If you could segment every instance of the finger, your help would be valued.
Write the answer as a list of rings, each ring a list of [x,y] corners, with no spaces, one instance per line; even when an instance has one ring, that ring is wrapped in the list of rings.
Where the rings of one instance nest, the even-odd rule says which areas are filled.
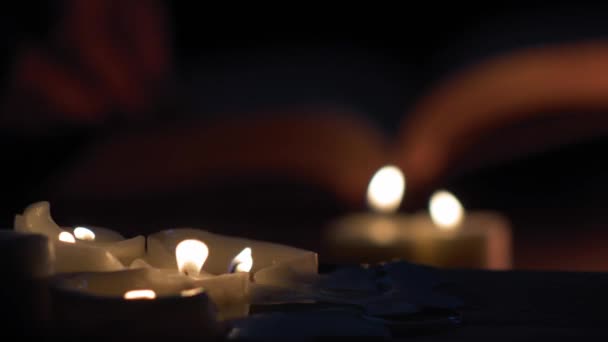
[[[444,82],[422,100],[402,127],[400,140],[401,154],[398,161],[420,184],[427,184],[443,174],[451,162],[459,158],[486,134],[516,122],[546,115],[560,109],[598,110],[608,108],[608,43],[594,42],[539,48],[509,54],[476,66]]]
[[[159,1],[153,0],[133,0],[120,2],[124,9],[120,11],[121,15],[121,25],[125,28],[126,38],[134,59],[144,78],[148,81],[158,82],[164,79],[170,71],[171,67],[170,47],[168,25],[165,9]]]
[[[115,102],[119,110],[130,113],[139,112],[144,108],[145,101],[141,87],[134,72],[136,68],[129,61],[128,54],[123,47],[125,43],[124,39],[113,35],[113,27],[116,23],[118,18],[116,11],[119,7],[115,1],[103,0],[89,0],[85,1],[73,0],[68,2],[69,6],[65,24],[64,33],[68,41],[73,42],[78,58],[86,69],[99,83],[101,87]]]
[[[89,122],[102,120],[106,105],[96,93],[95,89],[88,87],[75,75],[71,73],[69,69],[53,61],[46,55],[34,49],[29,49],[22,56],[15,69],[14,80],[16,89],[24,89],[38,95],[51,107],[50,111],[56,113],[60,118],[78,122]]]

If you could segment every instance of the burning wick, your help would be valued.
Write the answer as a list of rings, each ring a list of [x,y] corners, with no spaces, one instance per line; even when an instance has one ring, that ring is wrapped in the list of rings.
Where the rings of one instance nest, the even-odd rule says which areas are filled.
[[[430,199],[429,208],[430,213],[433,223],[439,228],[443,230],[452,230],[460,225],[464,216],[464,208],[457,198],[452,193],[442,190],[434,193]]]
[[[245,272],[250,272],[252,268],[253,264],[252,251],[250,247],[246,247],[236,256],[235,256],[230,265],[228,272],[230,273]]]
[[[368,186],[367,193],[367,200],[368,204],[375,212],[388,214],[397,211],[404,196],[406,186],[406,182],[404,174],[398,167],[391,165],[387,165],[378,170],[373,176]]]
[[[131,290],[126,292],[123,297],[128,300],[145,299],[155,299],[156,295],[155,291],[148,289],[143,289],[139,290]]]
[[[95,233],[89,229],[84,227],[76,227],[74,230],[74,235],[77,239],[81,240],[90,241],[94,241],[95,239]]]
[[[208,256],[209,252],[207,245],[199,240],[191,239],[180,242],[176,247],[175,254],[179,271],[187,275],[194,276],[198,276]]]
[[[63,231],[65,232],[61,232],[58,236],[58,239],[63,242],[70,243],[74,243],[76,242],[74,237],[71,233],[67,232]]]

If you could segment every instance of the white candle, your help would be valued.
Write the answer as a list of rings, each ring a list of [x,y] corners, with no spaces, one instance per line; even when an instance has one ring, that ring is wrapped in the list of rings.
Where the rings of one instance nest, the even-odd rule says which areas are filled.
[[[8,329],[26,327],[29,332],[41,328],[41,324],[49,319],[49,304],[47,286],[47,279],[53,272],[54,256],[53,249],[46,236],[39,234],[32,234],[16,232],[9,230],[0,230],[0,265],[2,265],[2,289],[0,296],[1,307],[0,312],[5,319],[5,325]],[[13,326],[13,322],[19,324]],[[27,331],[19,331],[23,334]]]
[[[27,207],[21,215],[15,215],[14,229],[19,232],[38,233],[45,235],[54,243],[57,255],[55,268],[57,272],[108,271],[123,269],[127,265],[137,258],[145,255],[145,239],[142,235],[127,240],[118,233],[108,229],[97,227],[93,228],[77,227],[73,229],[60,227],[53,219],[50,212],[50,204],[46,202],[37,202]]]
[[[97,335],[103,330],[103,335],[122,334],[126,333],[140,337],[157,337],[161,336],[184,337],[201,339],[219,337],[222,332],[222,326],[218,324],[214,305],[209,299],[207,291],[198,287],[191,278],[177,273],[171,274],[148,268],[141,268],[132,270],[68,274],[56,275],[52,283],[51,290],[53,301],[53,313],[58,327],[66,332],[61,335],[84,337],[93,334]]]
[[[148,237],[146,261],[154,267],[184,271],[186,265],[190,264],[187,272],[200,282],[197,283],[209,290],[209,295],[218,305],[221,318],[233,318],[248,314],[249,308],[250,276],[248,270],[253,274],[253,279],[262,284],[271,284],[277,286],[289,286],[296,277],[307,275],[316,275],[318,266],[316,253],[295,248],[266,242],[219,235],[196,229],[183,228],[159,232]],[[183,244],[194,247],[201,244],[203,240],[208,253],[199,253],[199,261],[191,260],[187,261],[176,258],[176,251],[179,257],[185,257],[180,248]],[[196,258],[196,254],[190,249],[191,254],[190,258]],[[196,270],[202,270],[201,276],[196,276]],[[237,272],[226,275],[227,270]],[[258,279],[257,273],[262,274]],[[139,262],[140,267],[143,263]]]
[[[73,229],[74,235],[79,244],[97,247],[108,251],[124,265],[128,265],[136,259],[142,257],[145,253],[145,237],[140,235],[129,239],[126,239],[118,233],[108,229],[99,227],[89,228],[80,226]]]
[[[204,288],[209,296],[216,306],[218,319],[225,320],[247,316],[249,311],[249,274],[245,272],[214,275],[202,270],[204,264],[207,258],[208,250],[206,244],[198,240],[186,239],[176,246],[176,251],[173,258],[176,259],[177,268],[155,268],[143,259],[138,259],[134,260],[130,267],[133,269],[152,269],[156,271],[158,275],[167,279],[188,279],[191,285]]]
[[[249,274],[245,273],[223,274],[213,275],[202,270],[209,254],[209,250],[205,242],[195,239],[186,239],[177,244],[175,248],[175,258],[177,266],[177,272],[188,276],[197,285],[205,288],[209,296],[218,308],[218,316],[221,320],[243,317],[247,315],[249,311]]]
[[[490,212],[471,212],[467,213],[454,195],[444,190],[438,191],[431,197],[428,212],[422,212],[411,215],[400,214],[396,211],[404,193],[405,185],[405,177],[392,166],[380,170],[371,180],[368,190],[368,202],[373,211],[368,213],[356,213],[338,219],[330,224],[324,239],[328,259],[338,263],[367,262],[373,263],[395,259],[402,259],[418,263],[447,267],[465,267],[495,269],[506,269],[511,267],[511,234],[508,221],[498,213]]]
[[[111,253],[107,250],[96,246],[84,244],[74,239],[72,240],[66,237],[72,235],[66,232],[62,232],[53,240],[55,253],[56,257],[54,270],[58,273],[71,272],[77,272],[96,271],[100,272],[121,270],[125,268],[123,264]]]
[[[209,251],[208,258],[205,263],[204,270],[212,274],[224,274],[234,258],[246,248],[250,248],[254,261],[250,271],[252,275],[265,268],[280,264],[293,263],[292,267],[296,272],[306,274],[317,274],[318,267],[317,254],[313,252],[292,247],[268,242],[221,235],[198,229],[183,228],[162,231],[148,236],[146,260],[155,267],[172,269],[176,269],[177,265],[174,252],[177,244],[184,240],[191,239],[202,241],[208,246]]]
[[[39,202],[29,205],[24,211],[22,215],[15,215],[14,227],[15,231],[27,233],[37,233],[45,235],[50,238],[54,238],[59,234],[64,231],[55,223],[50,214],[50,203],[45,201],[46,202]]]

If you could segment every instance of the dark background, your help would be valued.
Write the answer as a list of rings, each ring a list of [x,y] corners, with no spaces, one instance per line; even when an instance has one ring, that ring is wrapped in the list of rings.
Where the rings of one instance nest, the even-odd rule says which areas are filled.
[[[521,48],[546,44],[605,38],[608,33],[607,7],[585,2],[570,3],[450,4],[431,2],[424,5],[404,3],[395,9],[376,5],[371,8],[312,8],[303,4],[255,11],[222,10],[175,1],[170,3],[174,31],[180,103],[193,115],[211,117],[263,111],[273,106],[323,104],[348,107],[372,120],[390,136],[416,100],[444,77],[486,58]],[[485,209],[503,212],[514,224],[515,268],[587,270],[608,270],[608,252],[603,252],[608,223],[604,158],[608,141],[604,135],[593,135],[555,145],[549,149],[454,174],[439,184],[453,190],[469,210]],[[325,190],[287,179],[257,176],[220,181],[196,192],[130,199],[120,202],[78,200],[52,203],[55,220],[69,224],[88,222],[122,228],[125,232],[150,231],[170,225],[207,225],[221,231],[278,241],[318,250],[320,233],[327,221],[352,209],[346,208]],[[40,139],[24,138],[5,132],[2,143],[4,173],[1,220],[3,226],[11,226],[13,215],[29,203],[47,198],[40,190],[46,176],[87,144],[108,133],[103,130],[68,130]],[[53,2],[36,2],[36,6],[22,3],[7,5],[2,22],[4,49],[2,62],[4,76],[9,75],[16,47],[23,39],[43,39],[58,12]],[[420,209],[424,204],[417,203],[407,210]],[[33,150],[39,158],[31,158]]]

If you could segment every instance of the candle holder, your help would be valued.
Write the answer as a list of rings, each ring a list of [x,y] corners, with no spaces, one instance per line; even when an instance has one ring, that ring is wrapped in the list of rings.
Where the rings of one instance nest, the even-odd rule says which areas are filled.
[[[199,286],[206,288],[212,300],[218,305],[220,319],[232,319],[246,316],[249,312],[250,294],[250,281],[260,284],[270,284],[280,286],[290,286],[295,276],[316,275],[318,267],[316,253],[287,246],[267,242],[221,235],[198,229],[186,228],[178,228],[162,231],[148,236],[146,260],[151,266],[171,272],[176,272],[178,268],[175,249],[181,242],[191,240],[204,242],[208,250],[204,262],[203,273],[193,276]],[[246,251],[247,256],[251,258],[248,272],[226,273],[236,269],[235,260],[243,256]]]
[[[364,214],[352,215],[333,222],[326,233],[324,242],[328,259],[344,263],[374,263],[399,259],[432,266],[454,268],[477,268],[499,270],[509,269],[512,263],[511,248],[511,230],[508,220],[497,212],[469,212],[459,226],[453,229],[440,229],[432,220],[428,213],[422,212],[412,215],[404,215],[394,214],[387,216],[376,214]]]
[[[186,279],[174,279],[167,281],[156,279],[150,270],[140,269],[115,272],[61,274],[52,278],[50,288],[53,323],[52,335],[67,337],[109,336],[116,340],[133,336],[144,337],[168,337],[190,339],[200,339],[204,338],[217,339],[225,333],[227,326],[218,323],[215,306],[204,289],[189,287],[193,284]]]
[[[21,233],[8,230],[0,230],[0,264],[4,273],[2,283],[2,290],[0,294],[0,313],[3,319],[5,329],[3,333],[10,335],[12,331],[22,336],[27,335],[38,335],[43,334],[50,316],[49,307],[48,284],[48,277],[52,274],[54,255],[52,246],[45,235]]]

